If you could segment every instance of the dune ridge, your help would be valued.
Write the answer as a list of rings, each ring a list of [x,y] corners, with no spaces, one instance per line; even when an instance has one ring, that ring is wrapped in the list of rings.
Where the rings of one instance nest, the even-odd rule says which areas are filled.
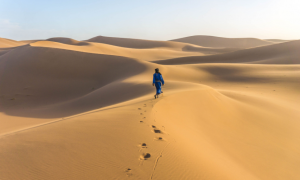
[[[99,36],[92,38],[85,41],[91,42],[95,42],[107,44],[124,47],[131,48],[143,49],[144,48],[150,48],[164,47],[177,48],[175,47],[180,46],[181,43],[174,43],[166,41],[158,41],[148,40],[134,39],[122,38],[112,37]]]
[[[275,43],[280,43],[290,41],[292,40],[288,40],[274,39],[264,39],[267,41]]]
[[[0,38],[0,48],[7,48],[21,46],[26,44],[28,43],[18,41],[10,40],[11,39]]]
[[[181,42],[169,41],[164,41],[144,40],[138,39],[120,38],[112,37],[98,36],[85,41],[92,42],[94,42],[108,44],[116,46],[124,47],[129,48],[143,49],[160,48],[166,48],[175,50],[176,49],[185,51],[200,52],[210,54],[215,54],[234,51],[240,49],[238,48],[216,48],[200,46],[190,43]]]
[[[58,37],[56,38],[50,38],[45,41],[49,41],[58,42],[60,43],[72,45],[79,45],[77,46],[89,45],[89,43],[81,41],[79,41],[69,38]]]
[[[176,58],[167,60],[163,60],[155,61],[155,63],[162,64],[186,64],[209,63],[245,63],[268,64],[299,64],[300,62],[299,56],[300,40],[293,41],[267,46],[253,48],[236,51],[217,55],[205,56],[206,57],[195,56],[180,58]]]
[[[198,36],[193,36],[187,37],[171,40],[171,41],[188,43],[197,45],[201,46],[210,47],[214,47],[233,48],[248,48],[260,46],[269,45],[270,45],[274,43],[271,41],[263,40],[255,38],[226,38],[220,37],[210,36],[196,35]]]
[[[142,179],[162,180],[167,179],[252,180],[298,180],[300,167],[300,146],[297,142],[300,138],[300,114],[298,109],[300,84],[299,41],[290,41],[277,44],[255,39],[244,41],[233,42],[229,39],[213,47],[208,47],[179,42],[139,40],[98,36],[89,40],[83,41],[60,37],[45,40],[31,41],[19,47],[1,47],[0,55],[0,180],[61,179]],[[163,95],[155,100],[153,96],[152,75],[155,68],[159,68],[166,82]],[[200,39],[195,35],[195,42]]]
[[[137,49],[119,46],[103,43],[98,43],[82,41],[77,41],[72,39],[66,38],[55,38],[54,40],[40,41],[29,44],[32,46],[35,46],[53,48],[57,48],[76,51],[91,53],[112,55],[123,56],[131,58],[139,59],[145,61],[150,61],[161,60],[179,57],[195,56],[196,55],[204,56],[208,55],[234,51],[237,49],[225,48],[209,48],[197,46],[181,43],[175,43],[169,42],[170,46],[166,47],[167,48],[156,47],[141,49]],[[148,41],[145,41],[145,44],[148,44]],[[131,41],[128,38],[127,41]]]

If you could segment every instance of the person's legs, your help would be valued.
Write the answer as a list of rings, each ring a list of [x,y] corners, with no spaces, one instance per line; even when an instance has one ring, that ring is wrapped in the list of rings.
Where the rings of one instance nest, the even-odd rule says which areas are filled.
[[[158,96],[161,92],[161,82],[155,82],[156,91],[156,95],[155,98],[158,98]]]

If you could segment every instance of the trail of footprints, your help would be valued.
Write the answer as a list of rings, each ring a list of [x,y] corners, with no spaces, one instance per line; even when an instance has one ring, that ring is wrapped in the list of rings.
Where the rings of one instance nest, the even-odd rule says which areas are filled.
[[[139,166],[143,165],[143,162],[148,159],[152,157],[150,153],[145,152],[141,154],[140,154],[139,158],[140,162]],[[151,125],[151,131],[156,134],[163,134],[163,131],[158,128],[154,125]],[[140,148],[139,152],[143,151],[143,150],[148,148],[147,144],[146,143],[142,143],[138,145]],[[132,169],[131,168],[127,168],[125,171],[127,176],[129,177],[133,175],[132,173]],[[159,136],[160,137],[155,137],[154,140],[159,141],[164,141],[164,139],[163,138]],[[143,118],[144,119],[139,121],[140,123],[144,123],[145,118],[146,119],[145,115]],[[146,105],[145,103],[143,107],[147,107],[147,103]],[[142,111],[142,108],[138,108],[138,110]],[[140,115],[144,115],[143,113],[140,113]],[[147,112],[145,109],[144,112]],[[161,127],[165,128],[164,126]],[[152,106],[153,108],[153,105]]]

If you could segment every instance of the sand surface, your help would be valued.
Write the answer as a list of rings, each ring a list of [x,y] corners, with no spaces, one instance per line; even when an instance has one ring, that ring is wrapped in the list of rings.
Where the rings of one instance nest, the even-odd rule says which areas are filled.
[[[45,40],[37,40],[17,41],[0,38],[0,180],[84,180],[137,179],[174,180],[300,180],[300,82],[300,41],[263,40],[251,38],[232,39],[207,36],[195,36],[169,41],[155,41],[97,36],[85,41],[80,41],[68,38],[52,38]],[[164,93],[158,99],[154,99],[155,89],[152,85],[152,76],[155,68],[159,68],[165,80]]]

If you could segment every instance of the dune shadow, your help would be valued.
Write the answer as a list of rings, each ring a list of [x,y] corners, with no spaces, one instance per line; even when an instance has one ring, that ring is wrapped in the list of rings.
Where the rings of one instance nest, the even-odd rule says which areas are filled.
[[[116,82],[96,90],[92,92],[77,98],[63,102],[42,106],[35,108],[31,108],[22,110],[18,109],[7,109],[1,112],[13,116],[25,117],[38,118],[61,118],[71,116],[82,113],[94,110],[123,102],[137,98],[150,93],[154,91],[152,86],[144,84],[134,84],[130,83]]]
[[[56,38],[50,38],[46,40],[49,41],[61,43],[70,45],[81,46],[89,45],[89,43],[84,41],[79,41],[69,38],[58,37]]]
[[[232,82],[245,82],[250,83],[254,82],[257,83],[268,82],[269,80],[270,79],[261,76],[257,76],[249,75],[250,71],[251,73],[251,68],[247,68],[242,67],[238,66],[232,66],[224,64],[223,65],[217,66],[201,66],[201,70],[202,70],[214,76],[218,79],[223,81]],[[251,65],[247,65],[249,66],[251,67]]]
[[[97,54],[60,49],[43,47],[34,47],[27,45],[16,49],[4,57],[0,58],[3,62],[0,67],[0,111],[13,116],[17,116],[43,118],[56,118],[68,116],[103,107],[135,98],[148,93],[153,89],[142,83],[138,84],[121,82],[125,79],[138,75],[147,69],[147,65],[134,59],[125,57],[101,54]]]

